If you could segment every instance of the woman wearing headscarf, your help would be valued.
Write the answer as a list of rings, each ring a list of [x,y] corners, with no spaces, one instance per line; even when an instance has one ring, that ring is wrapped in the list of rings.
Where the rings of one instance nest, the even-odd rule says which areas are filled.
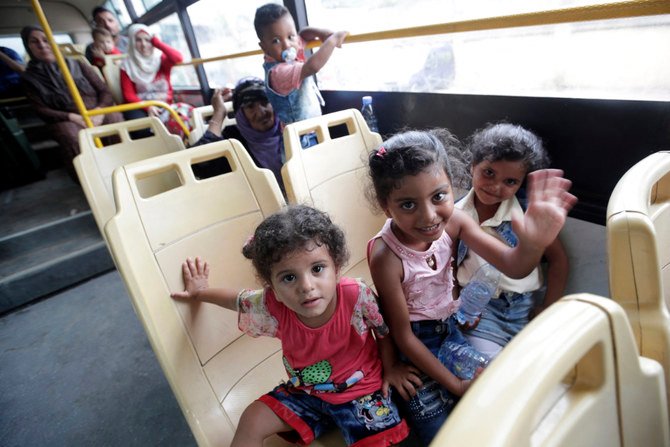
[[[229,126],[222,131],[221,126],[227,113],[224,103],[224,97],[229,91],[216,90],[211,101],[214,111],[206,132],[196,145],[205,144],[227,138],[235,138],[241,141],[258,167],[271,170],[283,192],[284,187],[280,172],[284,161],[284,152],[282,134],[283,128],[274,112],[265,92],[265,84],[260,78],[248,77],[238,81],[232,96],[238,134]]]
[[[173,103],[173,90],[171,82],[171,69],[183,60],[182,54],[156,37],[145,24],[134,24],[128,28],[129,44],[127,57],[123,61],[120,68],[120,75],[121,87],[124,98],[127,103],[151,100],[163,101],[171,105],[181,117],[185,124],[189,124],[191,111],[193,107],[184,103]],[[151,106],[143,110],[130,111],[125,114],[127,120],[145,116],[154,116],[160,118],[170,132],[182,136],[182,129],[171,117],[168,111],[155,106]]]
[[[71,96],[45,33],[39,26],[25,26],[21,32],[21,37],[30,60],[22,77],[22,81],[26,95],[33,105],[37,113],[48,125],[53,137],[59,144],[64,164],[70,175],[76,180],[72,159],[79,154],[78,132],[86,126]],[[88,64],[66,58],[66,63],[83,102],[87,110],[97,109],[113,105],[112,95],[104,82]],[[95,126],[122,121],[121,113],[108,113],[110,114],[92,116],[91,120]]]

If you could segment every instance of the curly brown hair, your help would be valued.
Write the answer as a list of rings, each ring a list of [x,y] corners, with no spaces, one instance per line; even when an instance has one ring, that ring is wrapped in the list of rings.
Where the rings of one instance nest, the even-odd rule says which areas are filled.
[[[320,246],[325,244],[335,265],[338,270],[346,264],[349,256],[343,231],[333,223],[327,214],[314,208],[304,205],[291,205],[278,212],[267,217],[256,229],[252,238],[244,245],[242,252],[245,257],[251,260],[259,278],[267,284],[271,284],[271,268],[285,256],[305,247],[308,243],[313,242]]]

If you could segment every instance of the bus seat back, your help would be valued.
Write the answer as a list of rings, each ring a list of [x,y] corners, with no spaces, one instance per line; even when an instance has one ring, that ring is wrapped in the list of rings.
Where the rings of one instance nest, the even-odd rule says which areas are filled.
[[[203,136],[207,129],[210,120],[214,111],[212,105],[207,105],[205,106],[197,107],[192,110],[191,123],[192,130],[189,136],[189,145],[192,146]],[[233,103],[230,101],[224,103],[227,112],[221,127],[222,131],[227,125],[236,125],[235,112],[233,109]]]
[[[104,55],[105,64],[102,70],[103,76],[112,94],[115,104],[121,104],[125,103],[121,88],[120,79],[120,63],[126,56],[125,54],[118,55]]]
[[[257,284],[250,263],[241,255],[241,247],[253,228],[268,215],[280,209],[285,202],[271,172],[256,168],[240,142],[233,140],[226,140],[185,151],[173,152],[116,168],[114,175],[114,189],[118,211],[105,228],[110,247],[137,314],[199,445],[229,445],[242,410],[263,390],[269,390],[284,377],[279,344],[275,339],[246,337],[237,329],[237,313],[210,304],[178,302],[170,298],[170,292],[183,289],[181,264],[186,258],[199,256],[207,260],[211,267],[209,280],[211,285],[241,288]],[[232,171],[202,180],[196,179],[191,166],[198,163],[225,156]],[[148,196],[140,185],[149,177],[162,175],[172,170],[180,182],[175,188]]]
[[[367,152],[379,147],[382,141],[379,134],[371,132],[359,111],[349,109],[290,124],[284,129],[284,141],[286,162],[282,169],[282,176],[290,203],[308,203],[328,213],[336,224],[344,230],[350,254],[350,261],[343,271],[344,275],[363,278],[367,284],[372,285],[366,254],[367,241],[381,229],[386,218],[382,213],[375,213],[365,195],[367,184]],[[314,132],[319,144],[302,150],[300,140],[301,136]]]
[[[81,130],[79,134],[80,153],[74,160],[75,169],[99,229],[104,236],[103,227],[116,211],[112,187],[112,173],[118,167],[133,162],[184,149],[183,142],[176,136],[169,133],[159,119],[154,116],[135,120],[105,125]],[[150,195],[176,186],[177,178],[167,175],[147,179],[142,185],[142,190],[145,195]],[[146,138],[134,139],[129,133],[149,129],[152,135]],[[111,142],[99,148],[96,145],[96,139]]]
[[[472,445],[507,447],[551,445],[567,447],[605,445],[648,445],[669,446],[670,437],[662,366],[656,361],[639,356],[626,314],[622,307],[610,299],[587,294],[578,294],[564,297],[539,315],[513,339],[471,386],[431,444],[431,447],[450,446],[465,443]]]
[[[617,184],[608,202],[606,228],[607,234],[609,278],[611,295],[626,311],[634,332],[641,354],[659,361],[663,365],[666,375],[666,389],[670,384],[670,317],[668,313],[670,282],[670,187],[670,152],[658,152],[648,156],[630,168]]]

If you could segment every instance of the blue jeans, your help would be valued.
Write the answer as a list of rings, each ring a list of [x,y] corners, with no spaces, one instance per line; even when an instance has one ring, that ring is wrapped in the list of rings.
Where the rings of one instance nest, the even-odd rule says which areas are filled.
[[[403,401],[402,407],[407,413],[410,424],[425,445],[430,443],[448,417],[460,398],[453,394],[423,373],[421,377],[423,384],[417,391],[417,393],[409,402]],[[437,358],[442,344],[446,342],[469,345],[459,329],[455,318],[451,317],[444,321],[431,320],[412,322],[411,327],[413,332]],[[408,359],[401,354],[401,359],[409,363]]]
[[[476,328],[465,333],[469,336],[480,338],[491,341],[503,347],[528,324],[530,312],[535,305],[534,292],[528,292],[523,294],[512,292],[503,292],[496,298],[490,300],[483,312],[479,323]]]
[[[358,441],[365,440],[370,445],[386,446],[397,444],[409,435],[409,427],[401,418],[397,407],[390,397],[384,398],[380,391],[366,395],[342,404],[331,404],[317,397],[296,389],[283,383],[259,399],[268,406],[283,420],[292,427],[295,431],[279,434],[290,442],[307,445],[331,427],[339,427],[348,446],[355,445]]]

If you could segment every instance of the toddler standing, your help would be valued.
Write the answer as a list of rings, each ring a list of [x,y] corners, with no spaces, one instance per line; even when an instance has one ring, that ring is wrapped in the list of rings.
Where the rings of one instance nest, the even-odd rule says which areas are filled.
[[[335,47],[341,47],[347,34],[345,31],[332,32],[328,30],[309,27],[297,32],[294,21],[289,11],[282,5],[271,3],[258,8],[255,15],[254,26],[259,40],[259,44],[265,55],[264,67],[267,96],[280,120],[284,125],[321,115],[321,107],[324,103],[313,77],[328,61]],[[322,43],[319,49],[308,59],[304,56],[305,43],[319,39]],[[310,141],[303,141],[303,148],[317,143],[313,134]]]

